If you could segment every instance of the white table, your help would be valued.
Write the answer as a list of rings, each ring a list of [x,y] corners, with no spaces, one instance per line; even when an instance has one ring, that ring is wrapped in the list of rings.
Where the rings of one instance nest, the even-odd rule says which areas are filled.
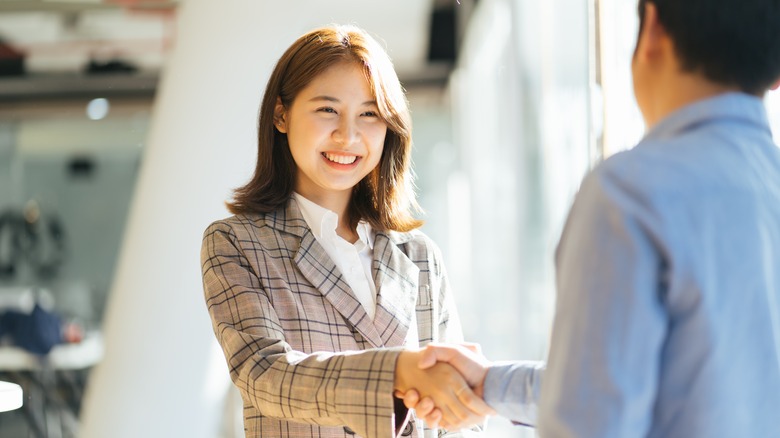
[[[0,412],[13,410],[21,407],[23,403],[23,392],[21,387],[16,384],[8,382],[0,381]]]
[[[57,345],[44,357],[37,356],[17,347],[5,345],[0,346],[0,378],[18,382],[19,391],[17,408],[22,406],[22,388],[25,393],[26,401],[21,410],[29,425],[32,436],[40,438],[51,437],[76,436],[78,421],[76,402],[80,402],[81,394],[76,397],[64,397],[58,389],[62,387],[72,390],[78,386],[72,379],[72,373],[92,367],[103,358],[103,344],[100,332],[87,332],[82,342],[61,344]],[[0,402],[0,412],[3,406]]]

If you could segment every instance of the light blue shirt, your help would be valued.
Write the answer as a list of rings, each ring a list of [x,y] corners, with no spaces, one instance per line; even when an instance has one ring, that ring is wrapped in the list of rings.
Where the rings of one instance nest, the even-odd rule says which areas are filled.
[[[773,143],[763,103],[759,98],[731,92],[684,107],[657,124],[635,148],[607,159],[586,177],[570,213],[556,253],[557,304],[546,370],[523,363],[492,367],[486,380],[485,398],[499,413],[517,421],[537,424],[540,437],[667,437],[780,437],[780,149]]]

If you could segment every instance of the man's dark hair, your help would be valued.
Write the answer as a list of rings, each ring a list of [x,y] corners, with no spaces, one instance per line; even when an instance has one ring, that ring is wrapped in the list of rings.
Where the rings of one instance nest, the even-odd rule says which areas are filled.
[[[763,94],[780,76],[780,0],[639,0],[640,33],[644,22],[645,4],[655,3],[659,20],[672,39],[683,69],[699,72],[712,81],[727,85],[736,85],[745,92],[757,95]]]

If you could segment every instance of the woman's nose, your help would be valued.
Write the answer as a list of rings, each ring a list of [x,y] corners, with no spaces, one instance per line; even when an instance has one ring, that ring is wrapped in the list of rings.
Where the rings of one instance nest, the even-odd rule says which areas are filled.
[[[359,129],[355,122],[346,117],[340,119],[338,124],[332,135],[334,140],[342,144],[349,145],[355,143],[359,136]]]

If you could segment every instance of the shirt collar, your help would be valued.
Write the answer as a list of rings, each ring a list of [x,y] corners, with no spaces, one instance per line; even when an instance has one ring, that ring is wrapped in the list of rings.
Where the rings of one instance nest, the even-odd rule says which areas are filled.
[[[675,111],[663,119],[647,132],[644,140],[661,140],[674,137],[694,126],[717,119],[727,119],[738,120],[744,123],[753,124],[769,130],[768,119],[762,99],[748,94],[736,92],[729,92],[699,101],[685,106]]]
[[[338,215],[334,212],[317,204],[294,191],[293,196],[297,203],[304,219],[317,240],[330,240],[336,237],[336,228],[338,224]],[[374,240],[371,225],[361,219],[357,226],[357,233],[360,241],[373,250]]]
[[[374,237],[371,226],[366,221],[360,220],[357,226],[357,232],[360,240],[366,244],[372,250],[374,246]]]

